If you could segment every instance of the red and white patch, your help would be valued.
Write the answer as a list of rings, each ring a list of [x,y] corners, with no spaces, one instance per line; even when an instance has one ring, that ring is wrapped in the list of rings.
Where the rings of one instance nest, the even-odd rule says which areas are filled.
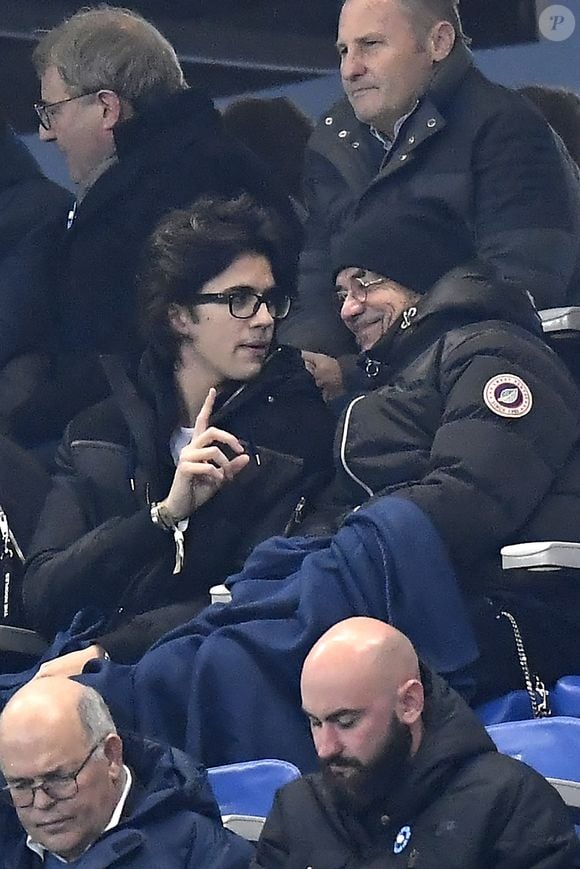
[[[512,374],[501,374],[490,379],[485,385],[483,392],[483,397],[486,405],[494,414],[507,418],[520,418],[526,415],[531,410],[533,403],[531,390],[521,378]]]

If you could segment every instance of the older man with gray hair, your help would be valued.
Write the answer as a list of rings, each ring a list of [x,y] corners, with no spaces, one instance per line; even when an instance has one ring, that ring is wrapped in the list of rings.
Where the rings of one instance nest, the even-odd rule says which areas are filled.
[[[26,447],[60,436],[65,424],[80,410],[105,396],[107,390],[95,358],[100,353],[122,353],[135,359],[140,347],[136,310],[136,281],[144,243],[161,217],[173,209],[185,207],[201,195],[217,194],[229,197],[249,192],[260,205],[275,206],[292,242],[301,233],[288,198],[277,191],[256,158],[224,131],[219,114],[204,91],[188,86],[173,47],[154,26],[135,12],[102,4],[94,8],[83,9],[43,36],[32,55],[41,86],[41,99],[36,105],[41,141],[55,144],[63,154],[78,196],[62,238],[54,240],[48,294],[54,301],[54,327],[46,376],[39,381],[29,398],[11,415],[9,432]]]
[[[580,179],[569,155],[543,118],[520,95],[487,79],[476,67],[460,22],[458,0],[343,0],[336,42],[345,97],[326,112],[311,137],[305,163],[305,197],[309,214],[306,243],[301,262],[301,299],[282,331],[282,340],[316,353],[306,354],[307,364],[330,397],[361,382],[346,358],[338,364],[333,358],[354,350],[332,307],[332,254],[351,219],[364,215],[373,204],[395,218],[411,199],[439,197],[454,214],[459,232],[469,230],[478,256],[497,272],[498,278],[520,282],[541,308],[577,302],[580,296]]]
[[[107,707],[98,692],[58,676],[30,683],[13,696],[0,717],[0,767],[5,783],[0,793],[0,868],[5,869],[31,869],[42,866],[48,869],[68,864],[89,869],[120,865],[142,869],[161,866],[165,869],[222,869],[241,869],[248,865],[251,846],[223,828],[204,772],[179,752],[133,738],[121,740]]]

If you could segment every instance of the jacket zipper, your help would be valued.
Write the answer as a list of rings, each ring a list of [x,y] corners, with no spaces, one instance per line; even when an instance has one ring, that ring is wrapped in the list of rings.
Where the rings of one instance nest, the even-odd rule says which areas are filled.
[[[348,476],[363,489],[368,496],[373,497],[374,491],[355,475],[348,466],[346,459],[346,446],[348,435],[348,430],[350,423],[352,411],[354,407],[358,402],[367,396],[361,395],[351,401],[346,411],[345,416],[341,440],[340,455],[341,464]]]

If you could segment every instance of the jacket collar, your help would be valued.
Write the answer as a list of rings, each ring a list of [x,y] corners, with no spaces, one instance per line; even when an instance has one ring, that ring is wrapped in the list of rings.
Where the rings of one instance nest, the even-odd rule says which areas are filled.
[[[370,127],[357,119],[347,98],[343,96],[328,112],[314,131],[309,146],[312,151],[320,153],[339,166],[347,182],[357,194],[371,182],[378,172],[384,153],[383,147],[371,133]],[[413,146],[412,150],[425,139],[437,132],[445,126],[445,113],[448,105],[467,74],[473,67],[473,56],[464,43],[458,41],[447,59],[440,64],[426,92],[420,99],[419,104],[404,125],[403,133],[392,150],[387,165],[393,166],[407,162],[409,157],[400,160],[404,152],[399,151],[403,143]],[[412,142],[407,141],[412,135]],[[431,123],[434,117],[436,124]]]
[[[432,289],[404,311],[383,336],[372,348],[359,356],[357,364],[366,372],[371,381],[381,382],[386,371],[390,372],[404,364],[410,356],[414,358],[442,335],[453,329],[470,324],[496,320],[516,325],[537,336],[542,337],[541,321],[530,299],[523,288],[515,284],[495,280],[487,267],[475,259],[471,264],[453,270],[436,283]]]
[[[156,167],[171,164],[173,154],[179,154],[192,142],[210,136],[220,128],[221,119],[211,100],[201,90],[187,89],[165,98],[142,114],[133,117],[115,127],[114,133],[117,161],[102,174],[86,193],[70,230],[65,237],[69,240],[90,217],[111,200],[122,198],[127,190],[142,182],[142,178],[149,172],[154,172]]]

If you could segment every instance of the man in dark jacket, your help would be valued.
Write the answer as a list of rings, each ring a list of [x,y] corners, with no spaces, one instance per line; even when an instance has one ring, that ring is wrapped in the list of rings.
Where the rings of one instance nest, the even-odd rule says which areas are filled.
[[[81,11],[44,36],[35,50],[34,61],[41,82],[42,100],[37,106],[42,141],[55,143],[64,154],[71,177],[78,187],[77,203],[69,216],[69,229],[54,240],[50,275],[55,321],[52,337],[47,334],[50,353],[50,370],[27,401],[11,417],[11,433],[21,444],[28,446],[60,436],[67,422],[79,411],[104,397],[108,390],[94,357],[100,353],[123,353],[133,358],[142,348],[137,334],[135,281],[145,240],[163,215],[207,193],[231,195],[249,191],[261,204],[276,204],[290,237],[296,233],[297,224],[287,197],[278,194],[255,157],[223,131],[219,114],[202,91],[188,88],[173,48],[161,34],[138,14],[104,5]]]
[[[576,837],[565,806],[555,790],[538,774],[520,762],[499,754],[489,736],[459,696],[435,675],[420,667],[412,646],[404,635],[378,620],[357,617],[338,624],[325,633],[305,659],[300,691],[322,771],[285,786],[278,794],[260,838],[254,868],[279,869],[309,865],[321,869],[403,866],[437,869],[570,869],[577,849]]]
[[[101,697],[94,691],[62,678],[32,682],[16,694],[0,718],[0,765],[4,779],[0,809],[0,865],[6,869],[51,868],[70,863],[88,869],[122,865],[136,869],[198,869],[242,869],[247,866],[253,849],[248,843],[224,829],[205,772],[180,752],[132,737],[121,738]]]
[[[284,328],[283,341],[337,358],[354,350],[332,307],[332,246],[352,218],[363,214],[373,204],[396,217],[410,198],[439,196],[454,214],[458,227],[468,228],[480,258],[494,267],[499,277],[518,280],[532,293],[539,308],[571,303],[580,297],[580,178],[571,158],[542,117],[519,95],[486,79],[475,67],[461,29],[456,0],[346,0],[341,9],[337,44],[345,98],[329,110],[313,133],[307,153],[305,172],[305,197],[310,216],[307,226],[307,240],[301,263],[301,302]],[[313,358],[321,382],[337,376],[336,366],[324,359]],[[346,377],[352,372],[345,360]]]
[[[133,662],[160,636],[188,619],[209,602],[208,589],[241,567],[252,548],[263,539],[283,531],[299,501],[314,486],[319,489],[332,473],[333,420],[296,350],[275,344],[275,326],[290,309],[294,258],[272,212],[244,197],[236,200],[203,200],[164,219],[152,237],[142,274],[143,324],[148,346],[141,363],[137,389],[114,360],[106,360],[114,397],[79,414],[69,425],[57,456],[59,470],[38,524],[24,578],[24,610],[30,624],[49,638],[68,626],[76,611],[92,606],[105,616],[99,643],[116,661]]]
[[[230,580],[232,604],[209,610],[158,644],[132,669],[98,661],[87,678],[128,715],[127,721],[159,736],[169,728],[173,741],[211,754],[213,764],[230,751],[240,759],[261,750],[291,758],[306,770],[309,760],[298,716],[298,674],[309,646],[334,622],[355,615],[372,615],[402,628],[417,647],[441,631],[445,637],[471,626],[479,648],[476,699],[480,702],[526,684],[534,703],[540,702],[542,686],[576,670],[580,656],[580,597],[577,579],[564,572],[503,575],[499,548],[510,543],[534,540],[577,540],[580,497],[580,395],[562,363],[542,340],[537,313],[520,287],[497,281],[481,263],[453,270],[472,255],[469,234],[462,235],[440,202],[423,201],[404,216],[369,212],[344,235],[336,261],[339,310],[364,350],[360,360],[367,388],[346,406],[335,439],[337,478],[301,527],[302,533],[325,536],[269,541],[258,546],[240,574]],[[470,613],[448,621],[453,584]],[[171,719],[149,701],[161,691],[175,714]],[[255,720],[247,735],[238,722],[249,707]],[[271,713],[287,723],[282,727],[261,726]],[[431,666],[435,651],[432,644],[420,652]],[[454,568],[452,582],[441,558],[441,549]],[[271,698],[271,705],[246,702],[249,696]],[[464,632],[460,652],[471,646]]]

